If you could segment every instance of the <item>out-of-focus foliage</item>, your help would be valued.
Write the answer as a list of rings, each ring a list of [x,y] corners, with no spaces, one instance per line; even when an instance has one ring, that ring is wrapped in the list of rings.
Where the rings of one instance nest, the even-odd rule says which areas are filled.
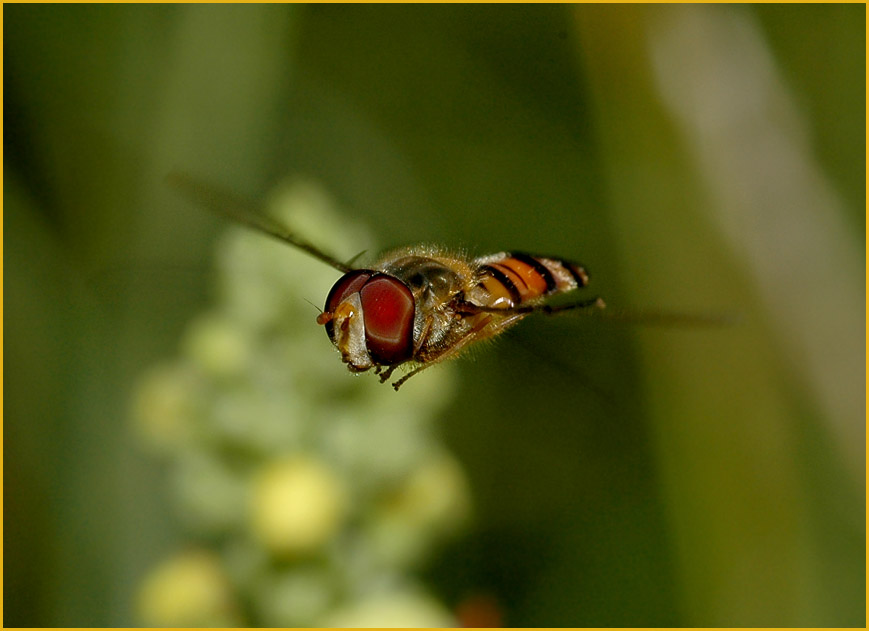
[[[380,615],[400,626],[456,626],[451,613],[421,586],[413,571],[435,554],[434,545],[466,523],[471,503],[463,469],[436,438],[431,426],[454,392],[449,370],[432,370],[432,378],[408,383],[409,396],[397,397],[392,388],[334,370],[336,357],[325,348],[321,327],[310,326],[316,311],[298,298],[311,281],[328,285],[335,272],[317,260],[243,228],[233,226],[219,253],[218,297],[207,314],[194,319],[182,342],[182,357],[149,370],[135,396],[134,416],[144,443],[166,458],[177,512],[188,537],[207,550],[177,553],[149,572],[139,593],[139,618],[146,626],[254,626],[277,627],[364,626]],[[337,253],[369,242],[364,229],[337,213],[327,196],[312,185],[299,182],[280,188],[273,204],[276,219],[320,241],[328,240]]]
[[[4,586],[5,624],[13,626],[115,626],[170,619],[211,624],[248,623],[249,607],[328,624],[407,622],[407,611],[424,612],[433,625],[472,602],[494,602],[504,624],[520,626],[864,626],[865,617],[865,7],[856,5],[676,6],[561,6],[11,5],[4,7]],[[417,376],[400,392],[348,373],[313,320],[335,274],[253,234],[246,264],[213,243],[219,224],[165,187],[165,174],[179,167],[260,199],[289,176],[308,175],[350,211],[330,224],[311,220],[309,239],[354,253],[366,248],[362,225],[381,247],[433,241],[479,254],[514,248],[575,258],[591,269],[593,291],[618,308],[735,313],[739,323],[729,327],[659,328],[568,318],[530,321],[471,360]],[[299,418],[327,418],[316,429],[361,430],[334,410],[345,406],[388,427],[389,415],[419,414],[383,454],[385,468],[421,426],[468,477],[475,517],[466,535],[429,552],[400,596],[335,604],[323,565],[257,574],[255,546],[220,547],[237,532],[289,554],[339,538],[348,516],[366,513],[357,488],[378,470],[359,462],[359,477],[347,478],[322,444],[294,456],[286,447],[297,429],[279,383],[307,384]],[[285,514],[250,511],[249,494],[265,499],[281,484],[330,499],[312,530]],[[196,371],[219,383],[275,385],[274,398],[240,397],[217,417],[202,410],[219,404]],[[299,338],[266,349],[253,328],[236,326],[292,309]],[[244,447],[228,461],[216,460],[200,447],[213,441]],[[229,604],[242,575],[261,580],[243,604]],[[220,311],[228,286],[209,277],[216,261],[219,279],[234,279],[236,312]],[[241,422],[248,405],[265,406],[254,427]],[[253,453],[257,468],[228,469]],[[426,494],[450,487],[417,480]],[[383,545],[402,541],[381,531]]]

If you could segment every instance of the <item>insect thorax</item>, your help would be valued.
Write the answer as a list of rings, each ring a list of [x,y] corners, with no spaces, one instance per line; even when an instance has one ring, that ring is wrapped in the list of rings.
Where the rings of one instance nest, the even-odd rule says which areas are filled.
[[[470,268],[464,261],[443,257],[435,257],[413,254],[406,254],[383,262],[382,271],[396,277],[406,284],[413,294],[416,301],[416,314],[414,326],[416,346],[421,349],[429,345],[439,345],[459,332],[455,328],[463,328],[463,323],[457,319],[451,309],[451,302],[456,295],[463,292],[473,274]]]
[[[399,279],[405,283],[420,303],[416,307],[423,309],[433,308],[447,301],[453,296],[464,288],[466,281],[462,276],[463,271],[450,266],[443,261],[429,257],[409,255],[384,263],[383,270],[387,273]]]

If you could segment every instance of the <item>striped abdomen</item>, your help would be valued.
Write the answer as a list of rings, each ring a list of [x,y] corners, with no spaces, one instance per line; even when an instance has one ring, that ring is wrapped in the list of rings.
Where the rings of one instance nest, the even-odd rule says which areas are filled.
[[[501,253],[474,260],[478,278],[475,289],[468,298],[470,302],[486,307],[508,309],[535,302],[547,296],[562,293],[586,286],[588,282],[588,275],[582,266],[568,261],[519,253]]]

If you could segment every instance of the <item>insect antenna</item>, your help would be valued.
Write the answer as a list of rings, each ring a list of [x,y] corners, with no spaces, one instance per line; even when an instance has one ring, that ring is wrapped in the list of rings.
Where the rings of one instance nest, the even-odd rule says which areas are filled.
[[[304,299],[305,301],[306,302],[312,306],[317,310],[319,314],[323,314],[323,309],[316,304],[311,301],[307,299]]]
[[[352,271],[352,267],[327,254],[319,248],[299,237],[279,222],[253,209],[253,204],[229,191],[214,186],[183,172],[173,171],[167,177],[167,183],[195,202],[200,204],[213,213],[247,226],[302,250],[330,266],[344,273]]]

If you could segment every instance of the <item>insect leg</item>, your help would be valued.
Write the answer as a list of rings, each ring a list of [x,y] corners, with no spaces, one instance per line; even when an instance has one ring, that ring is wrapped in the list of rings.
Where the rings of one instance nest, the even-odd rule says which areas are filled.
[[[463,350],[465,346],[475,341],[493,336],[502,330],[507,328],[523,317],[524,314],[511,315],[500,321],[496,321],[489,317],[485,317],[471,329],[468,333],[453,345],[444,349],[438,354],[426,358],[424,363],[402,377],[397,381],[391,384],[396,391],[411,377],[432,365],[453,357]],[[499,310],[502,314],[505,310]]]
[[[379,366],[376,368],[375,372],[379,377],[381,384],[388,380],[395,369],[398,365],[392,365],[383,369],[383,367]]]
[[[416,368],[403,376],[395,382],[391,384],[395,391],[398,391],[401,385],[406,382],[409,378],[415,375],[423,370],[433,364],[425,364]],[[382,379],[381,383],[384,381]]]
[[[598,297],[588,300],[562,305],[535,304],[531,305],[523,305],[511,308],[502,308],[482,306],[467,302],[463,302],[459,308],[462,313],[472,314],[477,313],[494,313],[510,315],[527,315],[533,313],[541,313],[547,315],[554,315],[569,311],[585,309],[604,309],[606,305],[602,298]]]

